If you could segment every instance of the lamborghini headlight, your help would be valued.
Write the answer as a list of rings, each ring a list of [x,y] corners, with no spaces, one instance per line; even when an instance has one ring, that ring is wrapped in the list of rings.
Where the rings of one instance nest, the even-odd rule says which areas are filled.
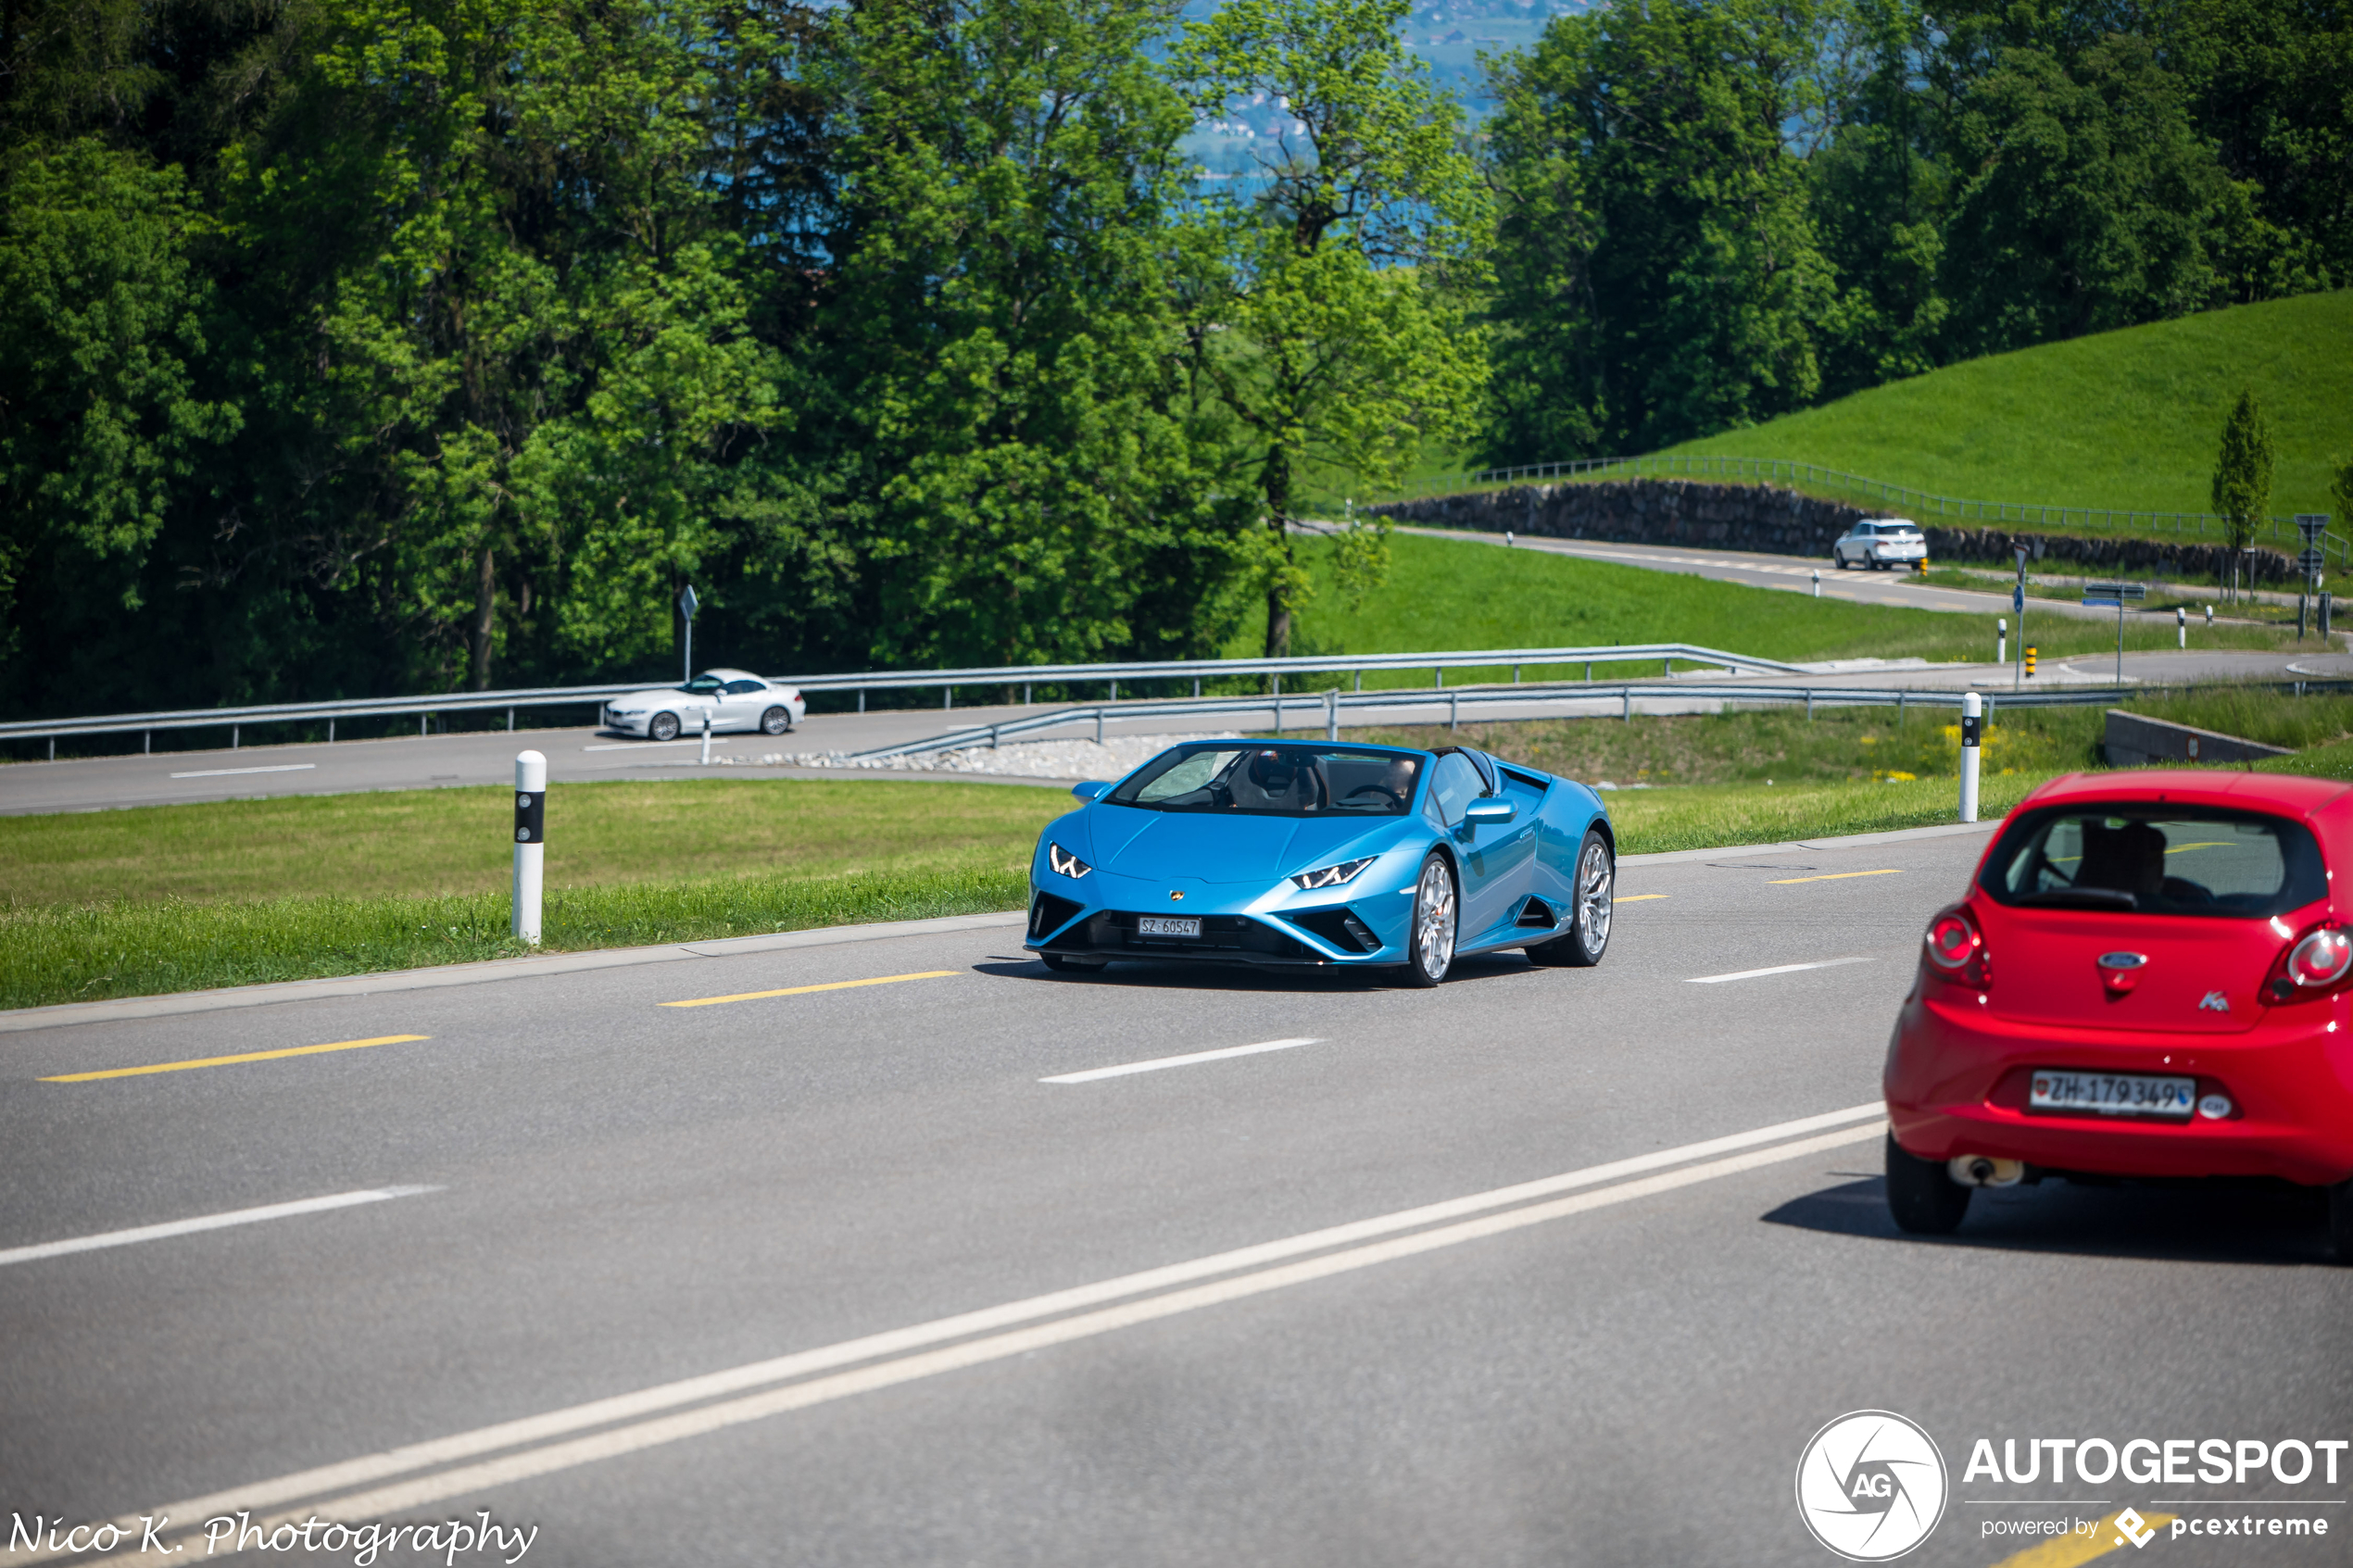
[[[1088,864],[1053,842],[1048,841],[1048,857],[1050,868],[1058,874],[1076,880],[1083,878],[1092,869]]]
[[[1302,890],[1314,890],[1337,886],[1347,883],[1369,866],[1378,857],[1368,857],[1327,866],[1290,878]]]

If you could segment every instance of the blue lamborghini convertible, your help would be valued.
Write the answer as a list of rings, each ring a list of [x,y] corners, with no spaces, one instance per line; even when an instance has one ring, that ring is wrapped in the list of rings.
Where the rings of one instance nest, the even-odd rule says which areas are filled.
[[[1088,804],[1048,826],[1034,851],[1027,947],[1053,971],[1097,970],[1112,958],[1191,959],[1267,965],[1397,968],[1416,985],[1438,985],[1459,954],[1521,947],[1538,963],[1590,967],[1602,960],[1614,908],[1615,834],[1598,796],[1585,786],[1456,746],[1428,751],[1366,746],[1223,739],[1177,745],[1115,784],[1083,783],[1073,792]]]

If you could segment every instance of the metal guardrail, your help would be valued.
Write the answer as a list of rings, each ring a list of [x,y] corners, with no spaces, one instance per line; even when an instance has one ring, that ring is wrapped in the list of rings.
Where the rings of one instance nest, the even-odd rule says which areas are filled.
[[[1768,686],[1678,681],[1665,684],[1562,684],[1323,693],[1191,700],[1108,702],[1077,706],[849,754],[843,760],[852,766],[943,751],[996,747],[1007,740],[1091,721],[1100,744],[1107,722],[1232,714],[1275,714],[1278,734],[1291,717],[1330,727],[1343,712],[1446,704],[1452,728],[1465,710],[1506,706],[1617,703],[1622,719],[1633,718],[1634,703],[1644,700],[1710,700],[1806,707],[1809,718],[1817,707],[1886,707],[1902,716],[1911,709],[1959,709],[1965,692],[1832,686]],[[1988,722],[1999,708],[2108,705],[2178,688],[2143,685],[2056,686],[1982,693]],[[2301,695],[2314,688],[2353,691],[2353,682],[2311,681],[2276,684]]]
[[[2032,503],[2007,503],[1951,497],[1800,461],[1701,455],[1663,455],[1643,457],[1578,459],[1479,470],[1458,483],[1462,489],[1475,489],[1534,479],[1580,478],[1622,473],[1638,476],[1761,478],[1836,490],[1844,495],[1960,521],[2031,523],[2067,530],[2206,536],[2210,523],[2217,544],[2228,540],[2223,520],[2216,514],[2121,510]],[[2300,539],[2290,517],[2268,518],[2268,541],[2296,543]],[[2335,534],[2324,534],[2322,548],[2339,563],[2353,561],[2353,542]],[[1441,481],[1425,480],[1397,499],[1419,499],[1452,493]]]
[[[1686,660],[1762,672],[1798,673],[1798,666],[1680,642],[1595,646],[1315,656],[1291,658],[971,668],[906,672],[875,671],[774,678],[804,692],[857,690],[862,699],[868,689],[941,688],[950,708],[957,686],[1020,686],[1026,704],[1032,686],[1104,681],[1115,699],[1118,682],[1191,680],[1197,698],[1203,680],[1266,675],[1277,694],[1285,674],[1356,673],[1400,669],[1432,669],[1441,685],[1447,669]],[[601,705],[612,696],[647,687],[641,683],[175,710],[0,723],[0,740],[57,737],[226,726],[236,747],[243,726],[313,720],[333,722],[343,719],[507,709],[510,730],[517,708]]]

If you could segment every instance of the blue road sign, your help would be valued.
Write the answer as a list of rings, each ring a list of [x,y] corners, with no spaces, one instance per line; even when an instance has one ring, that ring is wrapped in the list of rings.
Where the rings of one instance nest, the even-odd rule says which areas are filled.
[[[2022,613],[2024,597],[2022,585],[2014,585],[2012,599],[2014,611]]]

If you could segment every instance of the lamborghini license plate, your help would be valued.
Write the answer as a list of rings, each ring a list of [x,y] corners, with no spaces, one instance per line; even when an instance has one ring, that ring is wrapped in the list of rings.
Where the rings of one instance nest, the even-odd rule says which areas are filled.
[[[1139,916],[1139,935],[1143,936],[1162,936],[1197,939],[1201,935],[1202,922],[1199,917],[1185,918],[1180,917]]]

